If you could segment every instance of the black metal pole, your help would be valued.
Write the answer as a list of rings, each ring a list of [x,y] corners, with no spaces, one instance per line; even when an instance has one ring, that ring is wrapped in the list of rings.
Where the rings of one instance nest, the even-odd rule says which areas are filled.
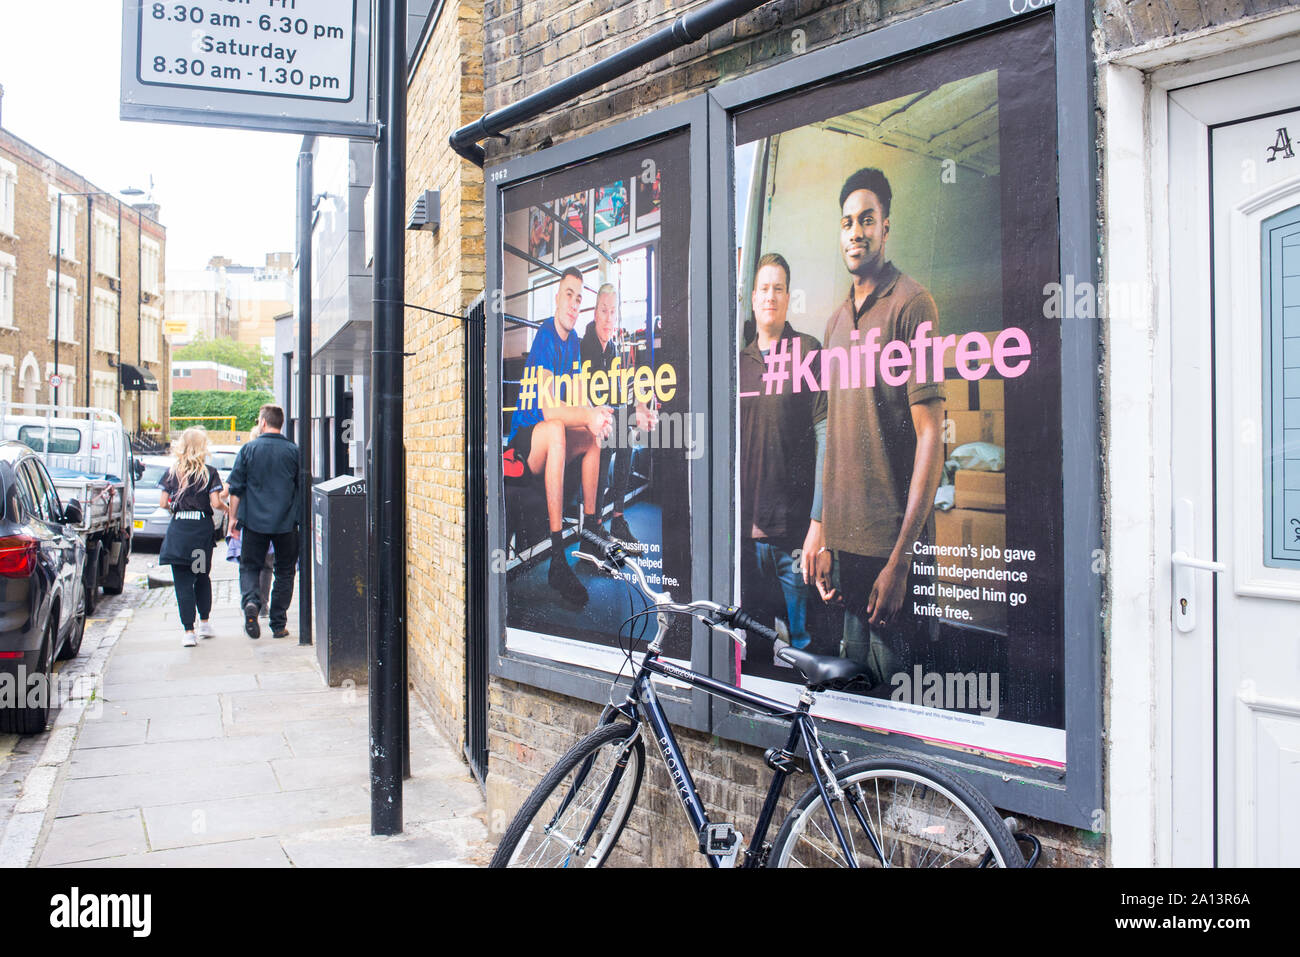
[[[63,193],[60,192],[57,197],[55,249],[55,256],[56,262],[54,295],[55,299],[54,318],[54,374],[58,375],[59,363],[59,352],[61,289],[62,233],[61,225],[63,204]],[[53,392],[53,402],[57,407],[59,386],[55,386]]]
[[[87,196],[87,218],[86,229],[87,241],[86,264],[85,347],[85,407],[91,407],[91,332],[93,293],[93,196]]]
[[[368,505],[370,514],[369,669],[371,808],[371,834],[391,835],[402,831],[402,784],[406,730],[403,725],[405,657],[405,543],[403,435],[403,371],[404,231],[406,132],[406,0],[379,0],[376,38],[379,121],[381,126],[375,161],[375,221],[374,310],[369,439],[373,450],[368,486]]]
[[[313,559],[311,517],[312,501],[311,357],[312,285],[312,259],[311,250],[313,183],[313,155],[304,149],[298,157],[298,391],[299,410],[297,436],[300,451],[299,480],[302,496],[300,516],[299,595],[299,645],[312,645],[312,595],[311,580]]]
[[[116,326],[116,346],[118,387],[116,394],[116,410],[120,420],[122,410],[121,405],[122,382],[121,363],[121,329],[122,295],[123,283],[121,266],[122,234],[122,211],[120,198],[117,202],[117,258],[115,268],[117,279]]]

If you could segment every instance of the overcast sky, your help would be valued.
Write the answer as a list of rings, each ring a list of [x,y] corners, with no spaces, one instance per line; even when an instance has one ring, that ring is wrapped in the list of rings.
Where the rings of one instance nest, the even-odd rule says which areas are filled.
[[[161,205],[161,220],[167,229],[166,268],[199,268],[215,255],[224,255],[246,265],[261,265],[267,252],[293,250],[296,159],[302,136],[120,121],[119,116],[122,3],[118,0],[0,0],[0,83],[5,89],[0,115],[2,127],[109,191],[130,187],[148,189],[150,175],[154,179],[153,200]]]

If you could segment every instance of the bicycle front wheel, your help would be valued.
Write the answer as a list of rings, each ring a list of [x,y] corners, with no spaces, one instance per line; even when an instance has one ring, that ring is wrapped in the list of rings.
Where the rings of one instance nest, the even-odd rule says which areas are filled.
[[[855,760],[834,771],[844,799],[831,801],[840,829],[858,867],[955,868],[986,866],[1022,867],[1026,864],[1013,836],[986,798],[967,783],[922,760],[901,757]],[[776,838],[768,860],[773,867],[849,867],[850,863],[815,784],[797,800]]]
[[[644,746],[632,725],[621,723],[603,726],[573,746],[547,774],[525,802],[507,830],[492,859],[489,867],[598,867],[604,864],[619,838],[634,805],[644,772],[645,756]]]

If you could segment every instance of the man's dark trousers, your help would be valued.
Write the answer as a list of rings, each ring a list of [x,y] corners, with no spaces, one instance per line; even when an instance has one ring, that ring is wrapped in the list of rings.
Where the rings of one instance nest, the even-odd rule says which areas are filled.
[[[265,564],[269,545],[274,544],[274,580],[271,597],[269,623],[273,632],[284,630],[287,626],[288,609],[293,597],[294,582],[299,551],[299,533],[295,531],[267,535],[245,527],[241,532],[240,575],[241,609],[250,603],[261,606],[260,576]]]

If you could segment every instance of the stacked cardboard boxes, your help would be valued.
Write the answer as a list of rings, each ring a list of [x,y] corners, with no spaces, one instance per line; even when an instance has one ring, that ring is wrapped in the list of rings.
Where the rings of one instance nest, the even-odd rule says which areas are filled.
[[[1006,495],[1005,472],[958,469],[954,476],[954,509],[935,514],[936,546],[967,547],[964,557],[938,559],[936,580],[970,587],[977,584],[962,576],[963,570],[1002,566],[1000,558],[978,558],[979,546],[996,547],[1000,553],[1006,546]],[[1005,448],[1005,419],[1004,382],[998,379],[965,380],[954,370],[947,370],[945,381],[946,400],[945,453],[949,457],[958,446],[974,442],[985,442]],[[959,604],[969,616],[957,623],[1006,633],[1006,603],[967,598]],[[1002,590],[1003,586],[990,583],[991,590]]]

